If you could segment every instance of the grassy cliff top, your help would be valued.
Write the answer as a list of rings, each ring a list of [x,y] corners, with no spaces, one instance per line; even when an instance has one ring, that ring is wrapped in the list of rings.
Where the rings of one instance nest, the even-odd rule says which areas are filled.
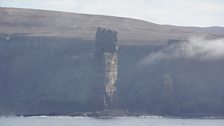
[[[127,18],[107,16],[97,15],[93,15],[74,13],[69,13],[52,11],[40,10],[25,9],[7,8],[0,8],[0,34],[8,36],[18,34],[16,35],[37,36],[49,36],[68,37],[85,39],[90,40],[94,40],[97,27],[104,27],[108,28],[113,29],[119,32],[118,38],[121,44],[139,44],[156,43],[165,42],[170,39],[185,39],[189,37],[195,36],[204,35],[212,37],[224,37],[224,28],[220,27],[210,27],[206,28],[194,27],[185,27],[166,25],[161,25],[141,20]]]

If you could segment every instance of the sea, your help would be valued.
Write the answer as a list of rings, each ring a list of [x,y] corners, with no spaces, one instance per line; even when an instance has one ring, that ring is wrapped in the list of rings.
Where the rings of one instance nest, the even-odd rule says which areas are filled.
[[[53,117],[43,116],[34,116],[32,117],[0,117],[0,126],[224,126],[224,119],[212,118],[189,119],[177,118],[171,118],[155,116],[151,116],[133,117],[102,117],[98,118],[90,117],[77,117],[57,116]]]

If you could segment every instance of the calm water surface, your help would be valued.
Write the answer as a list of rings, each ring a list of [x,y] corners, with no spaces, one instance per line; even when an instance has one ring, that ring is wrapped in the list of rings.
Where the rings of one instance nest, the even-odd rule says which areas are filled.
[[[173,119],[169,118],[153,117],[126,117],[106,118],[100,118],[80,117],[46,117],[42,116],[44,117],[0,117],[0,126],[224,126],[224,119]]]

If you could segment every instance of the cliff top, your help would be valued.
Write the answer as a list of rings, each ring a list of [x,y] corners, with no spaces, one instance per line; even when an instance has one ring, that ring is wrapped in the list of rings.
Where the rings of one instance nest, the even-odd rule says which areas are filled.
[[[118,31],[119,44],[141,44],[156,43],[165,42],[170,39],[184,39],[193,36],[204,35],[214,37],[224,37],[224,28],[220,27],[211,27],[207,28],[193,27],[185,27],[166,25],[160,25],[145,21],[141,20],[126,18],[107,16],[70,13],[52,11],[38,10],[27,9],[5,8],[0,8],[0,34],[9,36],[12,35],[41,36],[49,36],[68,37],[85,39],[90,40],[94,40],[97,27],[104,27]]]

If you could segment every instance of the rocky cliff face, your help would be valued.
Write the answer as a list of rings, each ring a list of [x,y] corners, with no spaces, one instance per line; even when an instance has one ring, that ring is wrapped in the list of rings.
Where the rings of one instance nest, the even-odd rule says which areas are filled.
[[[112,37],[105,37],[104,34],[112,34],[116,37],[116,33],[109,30],[99,29],[97,33],[99,38],[94,41],[87,41],[79,39],[67,38],[43,37],[10,36],[10,40],[3,36],[0,40],[0,114],[27,115],[37,115],[42,114],[46,115],[57,114],[70,114],[78,112],[84,112],[102,110],[106,107],[104,101],[105,98],[107,106],[131,111],[132,112],[146,113],[164,115],[195,116],[216,115],[222,115],[224,111],[224,96],[223,92],[224,88],[223,82],[224,66],[223,68],[224,61],[222,57],[214,60],[202,59],[189,56],[185,57],[185,53],[179,52],[184,55],[180,57],[164,57],[155,61],[148,60],[152,55],[165,54],[172,54],[173,46],[182,49],[178,42],[170,43],[159,45],[147,45],[141,46],[129,45],[120,45],[118,52],[116,46],[116,39],[107,39]],[[111,45],[107,46],[108,41]],[[120,62],[116,62],[118,58]]]
[[[1,88],[0,97],[1,101],[0,103],[1,113],[12,114],[49,114],[66,113],[84,111],[89,111],[88,108],[93,109],[93,110],[98,108],[90,107],[92,97],[93,71],[94,50],[95,51],[93,42],[77,39],[63,38],[41,37],[10,36],[10,41],[3,38],[0,41],[0,81]]]
[[[124,47],[120,47],[119,56],[118,82],[117,86],[119,99],[119,104],[123,108],[131,111],[143,113],[146,112],[162,115],[174,115],[197,116],[201,116],[222,115],[224,102],[223,98],[224,96],[223,92],[224,88],[222,74],[224,74],[223,64],[224,62],[223,58],[213,59],[200,59],[201,55],[197,55],[200,57],[192,57],[192,52],[188,52],[187,56],[185,52],[179,51],[186,49],[182,49],[178,42],[172,46],[178,47],[178,53],[173,53],[170,56],[170,51],[175,49],[168,45],[170,44],[158,46],[132,47],[128,46]],[[182,54],[179,58],[176,54]],[[156,61],[154,55],[158,58]],[[187,42],[183,42],[185,46]],[[162,53],[163,50],[166,53]]]

